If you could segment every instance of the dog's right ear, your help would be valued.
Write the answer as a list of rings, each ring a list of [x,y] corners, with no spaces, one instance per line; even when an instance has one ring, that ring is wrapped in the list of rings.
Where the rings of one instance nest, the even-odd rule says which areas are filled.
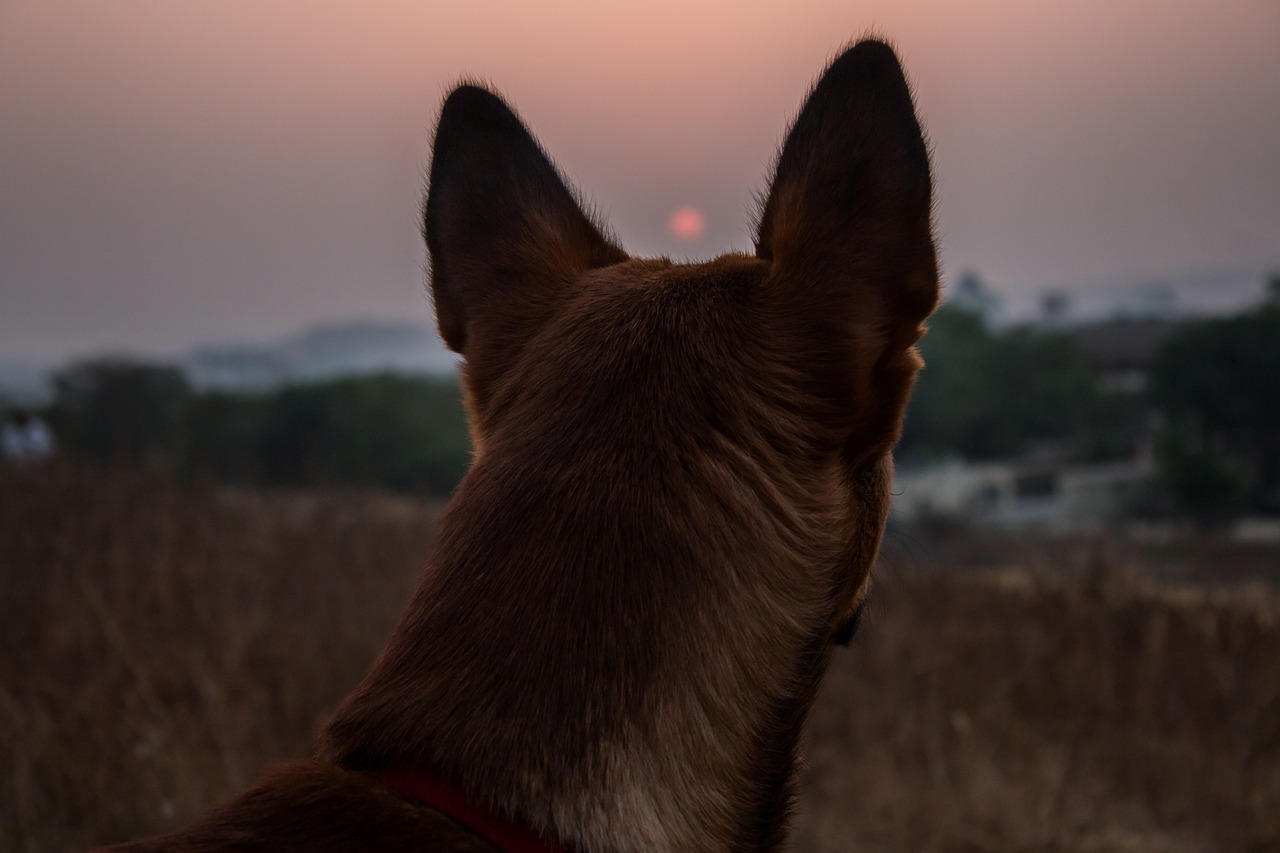
[[[509,358],[552,313],[566,286],[584,271],[626,260],[628,255],[607,240],[583,211],[560,175],[519,119],[501,98],[477,85],[460,85],[446,98],[436,129],[424,217],[424,233],[430,257],[430,277],[439,330],[447,346],[466,357],[470,377],[502,370]]]
[[[782,148],[757,233],[757,255],[771,264],[770,292],[776,297],[779,315],[809,317],[806,333],[815,369],[830,364],[826,384],[849,416],[847,454],[850,460],[882,455],[895,441],[911,385],[920,362],[913,346],[938,298],[938,272],[932,232],[932,186],[927,149],[904,74],[892,49],[880,42],[864,41],[842,53],[827,69],[804,104]]]

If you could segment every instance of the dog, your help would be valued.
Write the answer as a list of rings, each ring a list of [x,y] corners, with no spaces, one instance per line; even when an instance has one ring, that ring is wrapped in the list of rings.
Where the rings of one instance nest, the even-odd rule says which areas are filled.
[[[892,48],[866,40],[839,54],[816,83],[787,135],[760,211],[754,251],[691,264],[630,257],[590,216],[509,105],[480,85],[461,85],[446,97],[436,129],[423,222],[436,315],[443,341],[459,355],[475,460],[443,515],[425,576],[372,670],[323,728],[317,757],[269,769],[250,789],[188,830],[112,850],[738,851],[779,849],[785,843],[800,732],[834,646],[850,639],[867,587],[891,501],[892,455],[920,360],[914,346],[939,296],[929,156],[908,86]]]

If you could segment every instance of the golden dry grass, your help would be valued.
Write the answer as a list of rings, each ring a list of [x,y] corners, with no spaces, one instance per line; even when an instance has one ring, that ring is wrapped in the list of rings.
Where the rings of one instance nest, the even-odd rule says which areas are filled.
[[[1280,848],[1280,601],[1269,586],[1155,583],[1130,545],[988,542],[979,562],[995,569],[946,569],[947,560],[970,564],[972,555],[892,561],[881,568],[879,601],[852,650],[839,654],[812,721],[795,844],[797,850],[1263,850]],[[67,850],[157,831],[189,820],[241,787],[265,762],[305,754],[322,720],[364,672],[413,586],[429,550],[437,506],[370,495],[322,495],[215,491],[124,472],[105,473],[60,466],[33,471],[0,471],[0,836],[15,850]],[[1189,550],[1172,548],[1171,566]]]

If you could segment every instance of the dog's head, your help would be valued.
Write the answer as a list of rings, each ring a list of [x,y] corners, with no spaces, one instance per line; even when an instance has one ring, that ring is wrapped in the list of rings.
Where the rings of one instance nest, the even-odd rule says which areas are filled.
[[[755,250],[695,265],[630,257],[587,216],[549,160],[506,104],[483,88],[463,85],[448,97],[439,120],[424,220],[440,334],[464,359],[464,384],[477,456],[444,515],[423,582],[371,674],[340,708],[322,736],[324,757],[361,770],[391,765],[434,768],[534,826],[592,849],[770,849],[783,838],[799,733],[832,647],[850,629],[879,543],[889,503],[890,457],[919,361],[913,346],[938,295],[928,158],[906,83],[891,49],[869,41],[843,53],[818,82],[789,133],[761,211]]]
[[[590,218],[524,125],[499,97],[475,85],[460,86],[447,98],[437,128],[424,227],[439,329],[447,345],[465,357],[464,380],[477,456],[543,453],[583,469],[563,476],[608,478],[635,503],[663,499],[659,481],[717,465],[739,466],[744,476],[723,478],[725,489],[759,491],[755,498],[774,513],[827,518],[826,530],[847,537],[847,574],[832,592],[829,631],[837,638],[856,604],[882,529],[889,485],[887,462],[920,361],[913,347],[938,295],[928,155],[906,82],[890,48],[866,41],[842,54],[818,81],[789,132],[761,210],[754,255],[732,254],[699,265],[630,257]]]

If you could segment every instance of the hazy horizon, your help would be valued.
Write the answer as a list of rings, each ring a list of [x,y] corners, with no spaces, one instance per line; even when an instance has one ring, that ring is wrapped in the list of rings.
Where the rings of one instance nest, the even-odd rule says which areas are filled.
[[[776,146],[812,80],[843,43],[870,32],[894,41],[907,68],[933,148],[943,266],[948,277],[970,269],[1015,303],[1050,288],[1074,289],[1084,298],[1115,283],[1204,277],[1204,285],[1280,267],[1280,5],[1262,0],[1210,4],[990,3],[978,7],[915,3],[652,3],[628,9],[589,3],[538,4],[385,2],[364,7],[286,1],[243,4],[132,2],[7,2],[0,15],[0,358],[51,361],[105,349],[169,355],[209,341],[275,339],[318,322],[358,318],[430,323],[417,216],[431,128],[442,94],[464,77],[489,81],[510,100],[562,169],[633,253],[698,258],[750,248],[752,194],[763,189]]]

